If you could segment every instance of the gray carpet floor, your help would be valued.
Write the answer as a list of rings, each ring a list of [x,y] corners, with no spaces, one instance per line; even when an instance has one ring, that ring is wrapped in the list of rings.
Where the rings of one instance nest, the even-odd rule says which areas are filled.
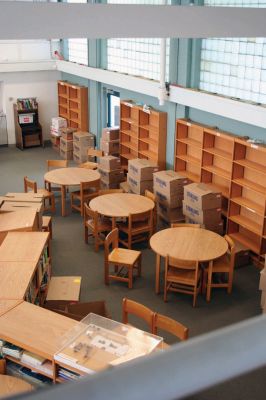
[[[80,301],[105,300],[109,311],[113,319],[121,321],[121,303],[124,296],[140,302],[154,310],[169,316],[181,322],[189,328],[190,338],[252,317],[260,314],[260,292],[258,291],[259,273],[258,269],[252,265],[240,268],[235,270],[233,293],[229,296],[224,289],[213,290],[211,302],[207,303],[204,298],[199,294],[196,308],[192,308],[192,297],[182,294],[169,294],[168,303],[164,303],[162,294],[156,295],[154,291],[155,277],[155,254],[144,246],[139,247],[143,253],[143,277],[135,279],[133,289],[129,290],[125,284],[115,282],[106,287],[103,281],[103,248],[95,254],[92,241],[86,246],[83,237],[82,217],[76,212],[71,213],[69,203],[67,203],[68,214],[65,218],[61,216],[60,198],[58,197],[56,203],[56,213],[53,217],[53,227],[54,237],[52,241],[52,270],[54,276],[69,275],[77,275],[82,277]],[[23,191],[23,177],[26,176],[37,181],[39,187],[43,187],[43,177],[46,170],[46,159],[58,159],[59,156],[51,147],[27,149],[23,151],[13,147],[0,147],[0,195],[9,191],[18,192]],[[254,399],[265,399],[265,370],[261,369],[247,375],[215,387],[191,397],[191,399]],[[132,320],[140,328],[145,329],[145,325]],[[167,342],[174,343],[172,338],[165,336]]]

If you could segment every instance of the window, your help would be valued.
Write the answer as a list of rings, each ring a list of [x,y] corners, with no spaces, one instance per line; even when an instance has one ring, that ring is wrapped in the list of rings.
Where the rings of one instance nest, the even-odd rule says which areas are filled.
[[[109,91],[107,94],[107,105],[108,109],[107,122],[107,126],[110,127],[119,126],[120,124],[120,94],[117,92],[113,91]]]
[[[108,39],[107,44],[107,68],[110,70],[151,79],[158,80],[160,79],[160,39],[152,38],[147,39],[143,38],[128,38],[122,39]],[[148,4],[157,5],[164,4],[164,0],[107,0],[108,3],[115,4]],[[169,56],[170,40],[167,38],[166,45],[166,80],[169,80]]]
[[[266,103],[266,38],[214,38],[212,39],[203,39],[202,43],[200,73],[200,81],[199,88],[210,92],[241,99],[242,100],[253,101],[259,103]],[[212,0],[205,0],[205,5],[210,6],[229,6],[252,7],[266,7],[266,0],[258,0],[254,2],[250,0]]]
[[[68,45],[69,61],[78,63],[84,65],[88,65],[88,41],[85,37],[85,39],[81,38],[73,38],[69,39],[68,40]],[[87,3],[87,0],[67,0],[68,3]]]

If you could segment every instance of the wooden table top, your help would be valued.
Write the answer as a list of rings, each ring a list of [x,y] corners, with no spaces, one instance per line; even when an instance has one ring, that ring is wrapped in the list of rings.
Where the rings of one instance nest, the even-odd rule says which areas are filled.
[[[36,262],[6,262],[0,261],[0,299],[14,299],[23,300],[28,288],[30,282],[34,274],[36,266]]]
[[[43,194],[39,193],[27,192],[29,193],[23,193],[9,192],[4,196],[1,197],[6,201],[27,202],[42,202],[43,198]]]
[[[40,256],[49,237],[49,232],[8,232],[8,233],[0,247],[0,261],[29,262],[38,262]]]
[[[0,207],[0,210],[3,211],[23,211],[28,208],[30,208],[36,211],[37,212],[41,212],[43,209],[43,205],[42,200],[39,202],[33,202],[23,201],[25,202],[19,201],[4,201]]]
[[[225,239],[221,236],[209,230],[186,227],[175,228],[170,228],[159,231],[152,236],[150,240],[150,245],[154,252],[163,257],[167,255],[177,258],[187,260],[197,260],[201,262],[213,260],[218,258],[225,254],[228,248],[228,245]]]
[[[0,212],[0,232],[3,232],[15,230],[28,230],[26,229],[31,230],[35,223],[36,214],[36,210],[31,208],[24,208],[23,206],[23,210],[16,211],[12,212]]]
[[[12,309],[22,302],[22,300],[9,300],[11,299],[6,300],[0,299],[0,317],[5,314]]]
[[[1,339],[8,341],[27,350],[37,354],[48,359],[53,360],[54,353],[60,349],[62,337],[68,330],[73,328],[77,323],[77,321],[32,304],[27,302],[23,302],[18,305],[0,317],[0,335]]]
[[[81,182],[91,182],[100,179],[100,175],[97,171],[84,168],[72,167],[68,168],[61,168],[52,170],[48,172],[44,175],[44,180],[50,183],[66,186],[71,186],[80,185]]]
[[[21,379],[8,375],[0,375],[0,397],[4,397],[17,394],[19,393],[26,392],[34,390],[33,386]]]
[[[92,210],[109,217],[127,217],[131,214],[139,213],[148,211],[154,208],[154,202],[146,197],[141,195],[124,193],[115,193],[111,194],[108,194],[96,197],[90,201],[89,205]]]

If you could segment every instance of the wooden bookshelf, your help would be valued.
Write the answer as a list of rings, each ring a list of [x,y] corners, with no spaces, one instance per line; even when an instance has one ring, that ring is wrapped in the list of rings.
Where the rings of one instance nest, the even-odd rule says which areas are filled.
[[[127,169],[128,160],[136,158],[142,158],[154,161],[158,164],[160,169],[165,169],[166,150],[167,113],[154,110],[152,109],[146,110],[129,100],[127,101],[121,101],[120,106],[120,152],[121,164],[124,169]]]
[[[43,146],[42,126],[39,122],[39,118],[38,105],[36,102],[35,108],[30,108],[30,104],[27,108],[23,109],[16,104],[13,105],[15,126],[16,145],[19,149],[23,150],[26,148],[32,147]]]
[[[266,250],[266,178],[266,146],[253,144],[241,137],[184,119],[176,121],[175,169],[194,182],[203,182],[222,192],[222,215],[226,218],[227,232],[233,239],[241,243],[248,248],[260,258],[265,254]]]
[[[89,127],[88,110],[88,88],[74,84],[64,81],[58,81],[58,110],[59,116],[65,118],[69,127],[75,128],[84,131],[88,131]]]

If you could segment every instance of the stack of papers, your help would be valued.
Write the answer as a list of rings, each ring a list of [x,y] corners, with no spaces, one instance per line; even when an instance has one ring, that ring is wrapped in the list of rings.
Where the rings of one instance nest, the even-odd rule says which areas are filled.
[[[42,357],[28,351],[24,351],[21,358],[21,361],[27,364],[29,364],[33,366],[38,367],[42,365],[45,361],[46,359]]]
[[[22,355],[23,351],[21,348],[10,343],[5,343],[2,349],[3,356],[4,355],[8,355],[18,359],[20,359]]]

